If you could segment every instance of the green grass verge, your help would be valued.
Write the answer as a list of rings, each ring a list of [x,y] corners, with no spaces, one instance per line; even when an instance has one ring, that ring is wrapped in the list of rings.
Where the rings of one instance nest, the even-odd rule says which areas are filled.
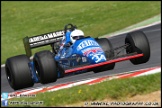
[[[105,34],[113,32],[129,26],[159,14],[161,13],[161,2],[159,1],[120,1],[116,2],[112,1],[73,1],[47,1],[49,2],[43,1],[2,1],[1,10],[1,37],[2,41],[1,54],[1,64],[4,63],[7,58],[17,55],[21,54],[25,54],[25,52],[22,40],[25,36],[32,36],[57,30],[63,29],[64,25],[68,23],[72,23],[76,25],[85,32],[85,35],[89,35],[93,37],[101,36]],[[44,48],[33,49],[33,53],[46,49],[50,49],[50,47],[42,47]]]
[[[155,74],[144,76],[139,77],[124,79],[116,79],[108,81],[104,81],[104,82],[89,86],[90,85],[85,85],[77,86],[70,88],[60,90],[52,92],[40,93],[36,95],[36,98],[16,98],[9,100],[9,104],[12,101],[22,101],[27,102],[38,101],[42,101],[44,102],[43,105],[38,105],[41,106],[62,106],[79,102],[93,101],[98,100],[102,100],[106,98],[109,98],[117,100],[123,100],[127,98],[127,97],[131,97],[137,95],[137,94],[142,95],[155,91],[160,90],[161,88],[161,73],[157,73]],[[31,106],[29,105],[8,105],[11,106]],[[36,105],[30,105],[33,106],[38,106]]]

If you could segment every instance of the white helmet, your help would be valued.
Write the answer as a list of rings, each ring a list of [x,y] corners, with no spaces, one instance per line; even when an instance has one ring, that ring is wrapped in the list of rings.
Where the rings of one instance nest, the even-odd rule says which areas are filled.
[[[76,40],[84,37],[84,35],[83,31],[76,29],[75,30],[71,32],[70,37],[72,43],[74,43]]]

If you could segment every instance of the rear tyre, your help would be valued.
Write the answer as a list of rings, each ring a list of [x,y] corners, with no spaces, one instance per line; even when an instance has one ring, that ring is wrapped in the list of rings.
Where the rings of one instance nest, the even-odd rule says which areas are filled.
[[[125,43],[127,44],[131,44],[129,45],[131,46],[126,48],[126,52],[127,54],[131,53],[136,52],[139,54],[143,53],[144,55],[143,57],[132,59],[130,59],[131,62],[136,65],[138,64],[145,63],[149,60],[150,56],[150,47],[149,42],[145,34],[141,31],[135,31],[137,32],[128,33],[125,39]]]
[[[54,82],[57,80],[58,73],[57,70],[56,62],[55,62],[53,54],[49,51],[42,51],[37,53],[36,53],[33,60],[34,62],[35,68],[38,74],[37,73],[39,80],[40,78],[40,82],[43,84]]]
[[[34,84],[28,64],[30,62],[29,58],[25,55],[21,55],[13,57],[7,59],[5,64],[5,68],[7,79],[11,87],[15,90],[21,89],[23,88],[32,87]]]
[[[55,55],[56,54],[58,53],[60,46],[60,42],[57,42],[52,44],[51,43],[52,51]]]
[[[100,39],[96,39],[96,40],[98,43],[102,48],[105,53],[107,59],[110,59],[114,57],[114,52],[111,42],[106,38],[102,38]],[[94,68],[94,70],[93,70],[95,73],[104,71],[114,69],[115,65],[115,63],[111,63],[113,64],[106,65],[99,67]]]

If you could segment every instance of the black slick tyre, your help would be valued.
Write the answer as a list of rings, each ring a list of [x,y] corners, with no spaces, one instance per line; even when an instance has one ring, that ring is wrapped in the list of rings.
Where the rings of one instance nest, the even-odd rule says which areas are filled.
[[[17,55],[19,56],[15,56],[7,59],[5,64],[5,68],[7,79],[11,87],[15,90],[21,89],[29,87],[32,87],[34,84],[28,64],[30,62],[29,58],[25,55]]]
[[[127,54],[135,52],[137,52],[137,54],[142,54],[142,53],[145,55],[139,58],[131,59],[130,60],[131,62],[136,65],[138,64],[145,63],[149,60],[150,56],[150,47],[149,42],[145,34],[141,31],[134,31],[136,32],[128,33],[125,39],[125,44],[129,44],[130,46],[126,48],[126,52]]]
[[[58,76],[57,67],[56,63],[54,59],[54,55],[49,51],[43,51],[36,53],[33,60],[34,62],[35,68],[38,74],[37,75],[40,80],[40,83],[44,84],[54,82],[56,81]]]

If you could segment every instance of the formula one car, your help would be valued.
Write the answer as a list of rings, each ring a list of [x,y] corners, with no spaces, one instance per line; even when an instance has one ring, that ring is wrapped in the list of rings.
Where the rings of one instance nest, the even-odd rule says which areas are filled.
[[[78,73],[92,71],[95,73],[104,71],[114,69],[115,63],[126,60],[130,60],[133,64],[137,65],[138,64],[145,63],[149,60],[150,56],[150,46],[147,38],[145,34],[141,31],[135,31],[127,34],[125,40],[125,44],[119,47],[113,48],[111,42],[106,38],[93,38],[89,36],[84,37],[77,40],[73,45],[69,46],[65,45],[64,49],[72,48],[73,52],[71,56],[58,59],[55,58],[61,55],[59,48],[63,38],[68,30],[71,31],[77,27],[72,24],[68,24],[64,26],[64,30],[61,30],[43,34],[41,35],[30,37],[24,37],[23,41],[26,53],[21,55],[15,56],[7,59],[5,65],[7,79],[11,87],[15,90],[24,88],[31,87],[36,83],[40,83],[45,84],[49,83],[54,82],[58,79],[72,73]],[[33,60],[28,59],[33,55],[31,49],[43,46],[50,45],[52,49],[52,51],[47,50],[38,52],[34,54]],[[65,49],[65,53],[69,52]],[[124,49],[126,53],[122,53]]]

